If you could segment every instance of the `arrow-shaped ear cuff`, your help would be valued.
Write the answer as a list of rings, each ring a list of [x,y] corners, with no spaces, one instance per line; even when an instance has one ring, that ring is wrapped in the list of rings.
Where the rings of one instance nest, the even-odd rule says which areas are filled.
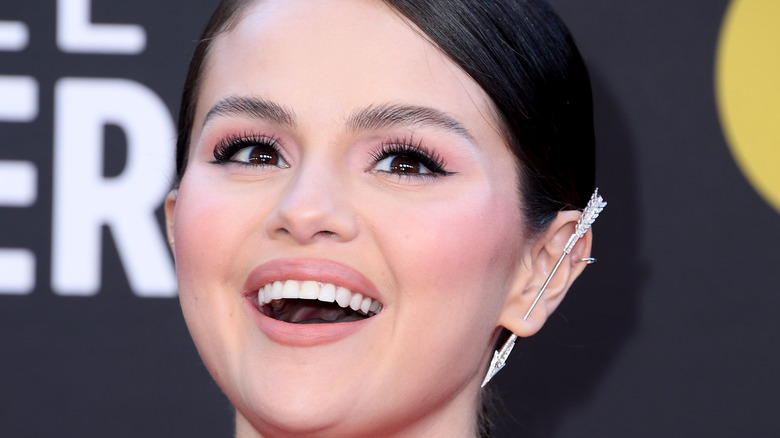
[[[542,296],[557,270],[565,258],[572,250],[579,239],[582,238],[607,204],[598,193],[598,189],[596,189],[580,217],[575,228],[575,231],[569,239],[559,259],[543,285],[523,318],[524,322],[528,318]],[[492,378],[496,374],[503,368],[514,346],[517,336],[513,333],[503,345],[499,351],[495,351],[486,375],[481,386],[484,387]],[[596,258],[582,258],[580,261],[590,264],[595,263]]]

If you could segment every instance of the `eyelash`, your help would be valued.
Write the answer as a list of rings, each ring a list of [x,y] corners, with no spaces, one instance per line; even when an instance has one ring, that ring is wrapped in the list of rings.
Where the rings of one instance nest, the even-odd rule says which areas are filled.
[[[424,147],[421,141],[415,141],[411,138],[406,139],[401,138],[385,143],[377,150],[370,154],[375,164],[391,157],[404,157],[418,162],[431,173],[421,173],[397,174],[400,176],[433,178],[454,174],[445,170],[447,164],[440,155]],[[232,134],[220,140],[214,148],[214,164],[225,164],[234,162],[240,164],[251,166],[262,166],[263,164],[248,163],[241,161],[236,161],[232,158],[242,149],[260,146],[269,147],[279,155],[280,159],[284,161],[278,141],[274,137],[249,133]]]
[[[282,157],[281,149],[277,141],[274,137],[248,133],[241,134],[232,134],[220,140],[215,147],[213,152],[214,158],[213,164],[224,164],[232,162],[252,166],[263,165],[258,164],[239,162],[231,159],[242,149],[257,146],[265,146],[270,148]]]
[[[397,139],[393,141],[384,143],[378,150],[370,153],[375,163],[379,163],[383,160],[393,156],[401,156],[415,160],[428,169],[431,173],[407,174],[400,175],[398,176],[435,178],[441,176],[451,175],[452,173],[445,170],[447,164],[440,155],[433,151],[429,150],[423,146],[421,141],[415,141],[411,138],[407,139]]]

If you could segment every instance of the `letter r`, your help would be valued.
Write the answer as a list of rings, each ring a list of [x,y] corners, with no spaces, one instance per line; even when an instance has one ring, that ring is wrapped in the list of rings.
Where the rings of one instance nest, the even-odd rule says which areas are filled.
[[[134,81],[123,79],[62,78],[55,85],[54,193],[52,247],[52,287],[55,293],[62,295],[95,295],[100,287],[101,227],[108,224],[130,284],[135,294],[146,297],[168,297],[177,295],[173,266],[164,237],[154,215],[169,190],[169,177],[173,174],[172,155],[175,132],[170,112],[157,95],[146,87]],[[125,169],[117,177],[103,177],[104,145],[104,128],[108,123],[122,128],[127,139],[127,156]]]

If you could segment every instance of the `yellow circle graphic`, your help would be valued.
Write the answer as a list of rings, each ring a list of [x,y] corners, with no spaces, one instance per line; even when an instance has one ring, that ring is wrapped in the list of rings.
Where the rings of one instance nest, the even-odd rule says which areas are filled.
[[[752,185],[776,210],[780,211],[780,0],[732,0],[725,17],[721,31],[716,62],[716,89],[721,123],[733,155],[740,168]]]

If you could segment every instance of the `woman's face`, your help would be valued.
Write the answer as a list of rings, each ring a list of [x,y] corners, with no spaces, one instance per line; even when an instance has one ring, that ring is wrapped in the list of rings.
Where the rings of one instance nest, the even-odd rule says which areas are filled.
[[[235,28],[214,40],[196,109],[189,163],[170,213],[183,312],[199,352],[212,375],[237,408],[239,434],[251,427],[288,437],[302,431],[327,436],[381,436],[376,433],[456,436],[473,434],[473,414],[500,311],[526,247],[519,212],[515,160],[498,131],[493,110],[482,89],[403,18],[379,1],[264,1],[252,7]],[[279,300],[263,305],[276,295],[309,297]],[[343,305],[366,306],[360,311],[342,309]]]

